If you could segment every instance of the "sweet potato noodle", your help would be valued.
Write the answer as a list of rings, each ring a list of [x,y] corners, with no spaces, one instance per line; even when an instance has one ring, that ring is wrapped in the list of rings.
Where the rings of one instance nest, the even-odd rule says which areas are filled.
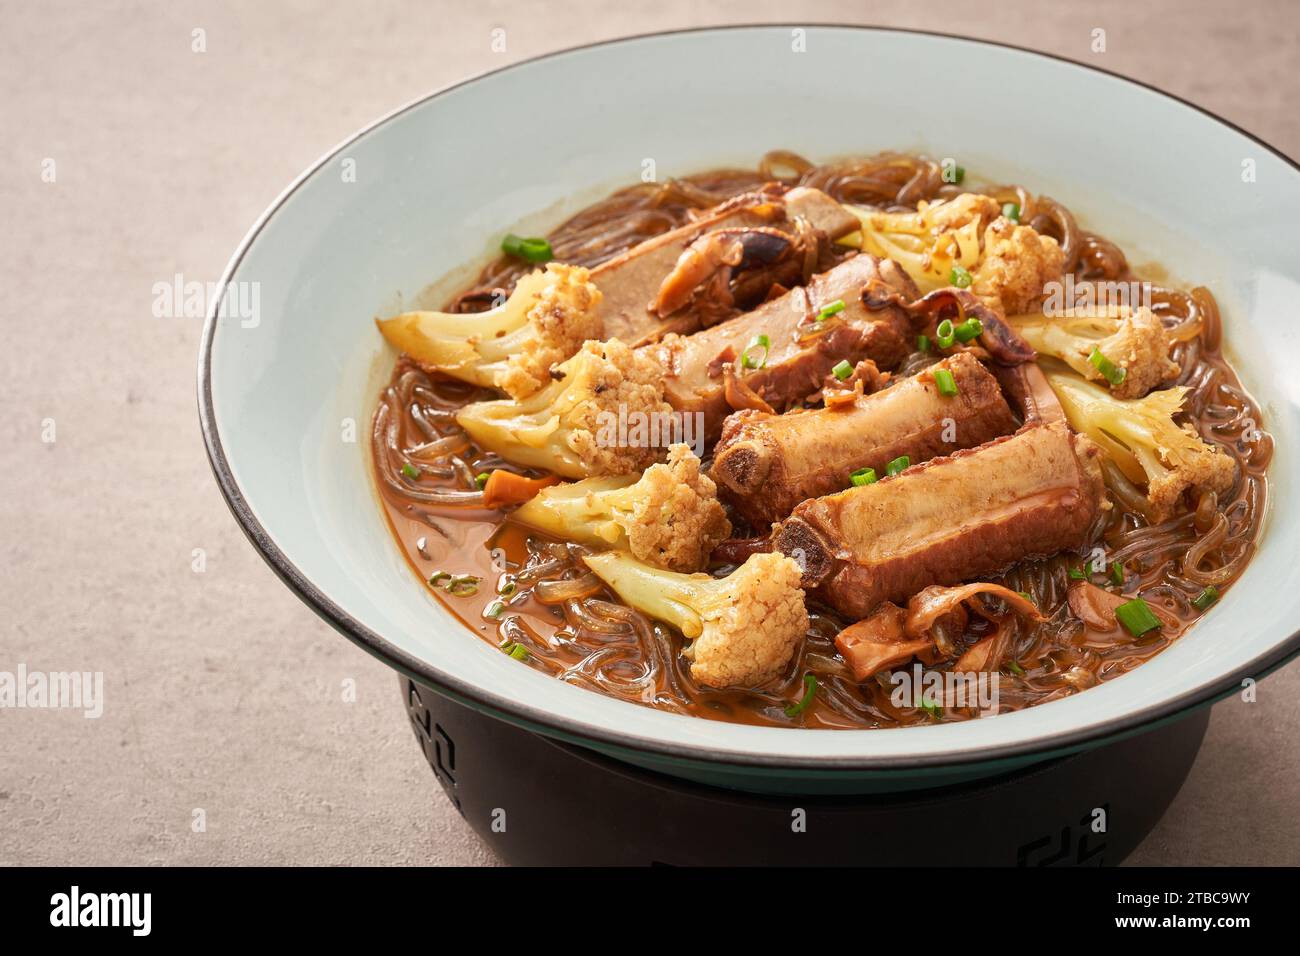
[[[521,645],[520,664],[626,701],[697,716],[762,725],[861,729],[971,719],[974,709],[945,708],[940,716],[921,708],[893,706],[883,674],[858,685],[838,656],[832,639],[851,622],[810,599],[808,637],[781,679],[759,689],[710,689],[692,680],[677,632],[618,602],[577,559],[586,549],[526,531],[485,507],[475,476],[499,466],[514,468],[474,445],[452,418],[457,407],[496,394],[424,371],[403,357],[381,397],[373,421],[373,456],[377,483],[389,521],[409,561],[425,581],[443,571],[429,589],[465,623],[494,645]],[[1153,283],[1153,308],[1176,340],[1173,355],[1182,370],[1176,384],[1188,387],[1184,419],[1237,462],[1239,479],[1225,497],[1203,494],[1194,508],[1153,526],[1146,519],[1144,494],[1113,467],[1107,467],[1107,492],[1114,506],[1099,519],[1095,540],[1140,583],[1127,587],[1177,622],[1137,640],[1122,629],[1089,628],[1069,611],[1067,593],[1078,554],[1019,563],[992,580],[1029,595],[1047,619],[1039,624],[1009,613],[998,624],[972,614],[966,639],[1009,628],[999,679],[1000,709],[1014,710],[1067,696],[1130,670],[1178,639],[1199,614],[1190,602],[1209,584],[1222,589],[1239,575],[1252,554],[1264,507],[1271,438],[1261,430],[1261,414],[1221,354],[1221,316],[1211,292],[1200,287],[1185,291]],[[781,150],[767,154],[754,170],[725,170],[623,189],[571,218],[548,236],[557,261],[595,266],[733,196],[770,182],[817,187],[840,201],[891,211],[912,211],[918,201],[957,195],[963,187],[945,182],[938,162],[897,153],[820,165]],[[1079,226],[1069,208],[1009,184],[978,190],[1020,206],[1020,221],[1058,240],[1076,281],[1137,279],[1118,245]],[[475,285],[448,305],[452,311],[478,312],[532,266],[504,257],[488,265]],[[791,718],[785,709],[800,697],[808,672],[819,679],[813,704]],[[918,352],[902,364],[899,376],[934,361]],[[406,466],[420,470],[420,482],[404,480]],[[732,537],[755,533],[740,523]]]

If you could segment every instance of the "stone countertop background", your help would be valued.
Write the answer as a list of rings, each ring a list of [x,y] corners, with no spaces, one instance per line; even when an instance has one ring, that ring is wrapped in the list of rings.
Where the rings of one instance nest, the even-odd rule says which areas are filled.
[[[201,320],[152,316],[153,284],[176,276],[215,282],[240,238],[286,183],[353,130],[411,99],[468,75],[544,52],[611,37],[677,27],[789,19],[790,5],[762,0],[459,4],[374,1],[345,7],[298,2],[22,3],[0,2],[0,183],[3,344],[0,348],[0,548],[0,669],[104,671],[106,707],[98,721],[70,711],[0,710],[0,864],[491,864],[495,862],[444,798],[415,745],[390,670],[333,633],[280,583],[242,536],[220,497],[204,454],[195,411],[195,360]],[[1200,104],[1299,157],[1298,22],[1286,1],[1236,3],[1230,18],[1213,2],[1052,4],[1026,2],[971,5],[962,19],[951,5],[804,1],[798,12],[810,22],[860,22],[958,32],[1040,49],[1135,77]],[[1151,864],[1300,864],[1300,666],[1263,681],[1254,705],[1232,699],[1216,707],[1203,751],[1175,805],[1129,862]],[[1091,30],[1107,30],[1107,52],[1090,52]],[[490,51],[495,27],[507,30],[507,53]],[[193,30],[205,30],[206,52],[192,52]],[[194,572],[195,548],[206,554],[206,570]],[[347,680],[355,681],[356,701],[343,699]]]

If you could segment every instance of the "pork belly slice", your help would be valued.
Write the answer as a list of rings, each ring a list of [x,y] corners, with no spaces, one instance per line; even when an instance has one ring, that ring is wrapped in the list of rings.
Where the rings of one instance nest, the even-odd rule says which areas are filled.
[[[1029,424],[1014,434],[910,468],[892,478],[801,503],[779,530],[773,546],[800,561],[805,570],[802,585],[846,616],[862,618],[883,601],[903,602],[926,586],[953,584],[998,572],[1016,561],[1082,548],[1104,499],[1098,447],[1085,437],[1073,433],[1064,422]]]
[[[787,517],[800,502],[850,488],[850,472],[869,467],[883,478],[887,464],[903,455],[915,464],[965,448],[970,448],[1016,430],[1018,424],[995,378],[969,351],[954,354],[910,377],[844,405],[777,415],[747,409],[726,418],[710,474],[723,498],[760,530]],[[950,371],[958,393],[948,398],[940,393],[933,374],[940,369]]]
[[[618,338],[633,346],[652,341],[669,332],[689,333],[699,326],[694,316],[688,312],[663,319],[648,308],[686,247],[709,231],[745,226],[770,227],[793,232],[795,218],[801,218],[833,240],[859,228],[859,221],[826,193],[806,187],[797,187],[756,205],[724,204],[717,211],[691,223],[645,241],[593,269],[590,277],[604,295],[600,310],[606,338]]]
[[[758,336],[766,335],[771,345],[749,352],[762,368],[735,370],[734,384],[778,412],[821,390],[825,376],[843,359],[853,364],[868,357],[883,369],[896,367],[910,351],[912,323],[904,309],[890,303],[872,311],[863,304],[863,290],[884,283],[914,289],[911,279],[893,262],[861,254],[745,314],[688,336],[672,336],[643,348],[664,368],[665,399],[680,413],[703,413],[705,440],[710,444],[720,435],[724,419],[733,410],[735,395],[727,396],[726,367],[734,366]],[[824,308],[842,300],[845,308],[819,322],[815,320]]]

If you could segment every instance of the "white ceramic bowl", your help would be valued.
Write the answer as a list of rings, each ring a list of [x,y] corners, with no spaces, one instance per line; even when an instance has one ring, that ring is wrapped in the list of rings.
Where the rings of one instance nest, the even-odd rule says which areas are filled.
[[[273,203],[235,252],[223,282],[260,291],[260,320],[210,316],[200,352],[199,401],[205,438],[221,488],[250,539],[291,588],[346,636],[406,674],[495,715],[659,769],[754,788],[810,785],[808,781],[906,781],[920,774],[932,782],[1096,744],[1224,695],[1294,655],[1300,618],[1299,501],[1288,494],[1296,474],[1300,355],[1291,315],[1300,299],[1300,262],[1290,237],[1300,217],[1300,167],[1260,141],[1184,102],[1122,78],[1020,49],[935,35],[861,28],[764,26],[684,32],[611,42],[526,61],[433,94],[384,118],[321,159]],[[651,159],[660,178],[729,164],[750,165],[771,148],[789,148],[818,159],[893,148],[953,157],[983,180],[1017,181],[1066,202],[1083,220],[1121,243],[1135,262],[1154,260],[1215,291],[1223,308],[1230,358],[1261,404],[1276,444],[1269,510],[1257,556],[1220,604],[1182,640],[1133,672],[1065,700],[990,719],[887,731],[826,731],[762,728],[686,718],[617,701],[520,667],[459,625],[414,577],[389,536],[369,476],[366,437],[377,394],[394,360],[371,320],[415,301],[429,282],[482,262],[505,231],[540,231],[611,187],[635,181]]]

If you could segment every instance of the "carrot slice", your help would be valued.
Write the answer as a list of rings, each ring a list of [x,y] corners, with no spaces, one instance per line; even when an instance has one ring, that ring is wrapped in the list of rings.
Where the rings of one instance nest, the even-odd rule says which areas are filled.
[[[483,503],[486,508],[498,508],[509,505],[522,503],[531,499],[542,489],[559,482],[559,478],[553,474],[543,478],[530,478],[502,469],[493,469],[484,487]]]

